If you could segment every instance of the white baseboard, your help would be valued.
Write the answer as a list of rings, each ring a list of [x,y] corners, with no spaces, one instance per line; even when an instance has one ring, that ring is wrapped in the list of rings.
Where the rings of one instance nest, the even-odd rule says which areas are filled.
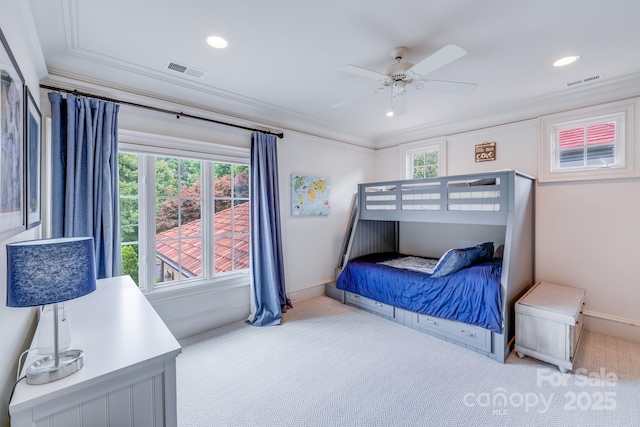
[[[640,321],[632,319],[623,318],[602,313],[585,310],[583,312],[585,325],[584,326],[587,330],[612,336],[640,343]]]
[[[211,308],[194,307],[195,301],[212,298],[206,294],[200,296],[194,301],[193,296],[174,298],[170,300],[152,301],[152,305],[159,313],[170,330],[177,339],[181,339],[236,322],[246,320],[250,313],[250,302],[247,297],[246,304],[240,303],[244,298],[244,289],[234,289],[239,295],[234,298],[225,294],[222,300],[221,294],[216,294],[217,298],[211,301]],[[295,308],[295,303],[319,296],[325,295],[325,284],[333,282],[333,279],[327,279],[319,282],[312,283],[288,292],[288,296]]]
[[[306,286],[287,292],[287,296],[291,301],[294,306],[296,301],[302,301],[310,299],[319,296],[325,295],[325,284],[330,283],[334,280],[332,279],[327,279],[322,281],[306,285]]]
[[[248,303],[240,306],[230,307],[223,310],[218,308],[210,311],[198,313],[192,316],[186,316],[179,319],[173,319],[166,322],[167,326],[176,339],[181,339],[227,325],[247,319],[252,308]]]

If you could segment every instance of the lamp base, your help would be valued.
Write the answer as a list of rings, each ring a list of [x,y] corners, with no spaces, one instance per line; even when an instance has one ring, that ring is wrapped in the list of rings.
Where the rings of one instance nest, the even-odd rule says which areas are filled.
[[[59,363],[55,365],[55,355],[49,355],[39,359],[32,363],[26,370],[27,384],[44,384],[55,381],[68,376],[81,369],[84,365],[84,354],[82,350],[73,349],[65,351],[59,353]]]
[[[47,306],[40,316],[37,331],[37,343],[38,353],[44,355],[49,354],[53,354],[55,351],[54,334],[50,334],[54,327],[54,317],[53,307]],[[71,333],[69,316],[66,307],[62,306],[58,306],[58,349],[61,351],[70,347],[71,341]]]

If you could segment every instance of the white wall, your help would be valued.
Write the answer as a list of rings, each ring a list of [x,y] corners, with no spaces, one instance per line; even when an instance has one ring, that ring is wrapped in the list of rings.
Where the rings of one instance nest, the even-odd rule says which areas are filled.
[[[514,169],[534,177],[537,173],[537,120],[529,120],[513,124],[500,126],[451,136],[447,136],[447,175],[454,175],[468,173],[478,173],[495,170],[506,169]],[[481,162],[475,163],[475,145],[484,142],[496,142],[497,148],[497,157],[496,161]]]
[[[374,151],[349,145],[329,141],[292,132],[288,132],[279,143],[279,171],[283,237],[286,284],[288,292],[293,298],[324,294],[324,286],[317,286],[332,281],[346,230],[349,209],[352,197],[357,191],[357,184],[373,180]],[[291,212],[291,198],[290,177],[291,173],[328,177],[330,181],[330,215],[322,217],[292,217]]]
[[[38,226],[13,237],[9,240],[0,242],[0,367],[0,426],[8,426],[7,405],[12,386],[15,381],[18,356],[30,343],[35,327],[34,323],[35,310],[24,308],[10,308],[5,306],[6,294],[6,244],[11,242],[34,239],[40,237],[40,227]],[[37,96],[38,78],[18,15],[13,4],[4,4],[0,16],[0,26],[29,88],[38,102]]]
[[[537,281],[546,281],[563,285],[586,288],[586,329],[640,342],[640,282],[637,278],[637,269],[640,238],[640,224],[637,213],[640,209],[640,179],[628,179],[544,184],[536,184],[536,261],[535,276]],[[447,175],[483,172],[502,169],[515,169],[533,176],[537,175],[538,126],[537,118],[512,124],[498,125],[480,130],[447,136]],[[376,161],[376,180],[398,179],[399,153],[397,149],[389,148],[379,152]],[[486,141],[497,143],[497,161],[474,163],[474,146]]]
[[[561,184],[539,184],[537,189],[536,270],[536,280],[578,286],[587,289],[585,310],[592,315],[586,317],[586,329],[640,342],[640,282],[638,276],[640,233],[640,223],[638,215],[640,208],[640,179],[610,180]],[[636,323],[635,327],[626,325],[625,322]]]
[[[399,153],[400,151],[398,147],[391,147],[376,151],[375,166],[375,181],[388,181],[392,180],[405,179],[404,172],[399,170]]]

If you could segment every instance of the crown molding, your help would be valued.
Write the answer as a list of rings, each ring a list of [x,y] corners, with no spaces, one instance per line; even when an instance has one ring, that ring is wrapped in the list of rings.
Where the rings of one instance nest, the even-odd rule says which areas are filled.
[[[41,80],[47,77],[48,72],[43,52],[39,40],[32,14],[30,5],[28,0],[11,0],[19,17],[19,21],[23,31],[28,49],[38,77]]]
[[[287,120],[272,120],[256,114],[240,114],[235,112],[247,110],[247,104],[240,102],[227,103],[224,109],[212,107],[210,102],[188,102],[183,98],[174,97],[140,89],[125,85],[116,86],[110,81],[92,78],[80,73],[67,73],[63,75],[56,73],[51,68],[47,79],[41,83],[68,89],[92,93],[101,96],[120,99],[120,100],[143,104],[163,109],[175,110],[194,115],[201,115],[214,120],[226,121],[238,125],[250,127],[260,127],[266,130],[275,132],[296,133],[302,136],[313,138],[336,144],[344,144],[357,149],[372,150],[371,141],[363,138],[350,138],[348,132],[342,131],[328,130],[328,126],[322,126],[316,123],[303,123],[287,114],[279,113],[278,117],[285,116]]]
[[[423,126],[419,126],[399,132],[390,133],[374,139],[374,146],[378,149],[398,145],[409,142],[446,135],[458,134],[495,126],[535,119],[541,116],[613,101],[640,96],[640,72],[584,86],[569,87],[565,90],[496,108],[485,110],[482,115],[473,117],[461,116]]]

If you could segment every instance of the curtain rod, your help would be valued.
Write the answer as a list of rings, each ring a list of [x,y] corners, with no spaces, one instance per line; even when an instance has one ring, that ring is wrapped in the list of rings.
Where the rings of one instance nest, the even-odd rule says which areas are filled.
[[[105,101],[117,103],[150,110],[174,115],[179,119],[181,116],[204,121],[237,128],[252,131],[258,131],[267,134],[273,135],[281,139],[285,137],[283,133],[276,133],[259,129],[252,128],[225,122],[194,115],[169,110],[157,107],[154,107],[137,103],[129,102],[83,92],[56,87],[43,84],[40,84],[40,88],[50,90],[71,94],[75,96],[90,97]]]

